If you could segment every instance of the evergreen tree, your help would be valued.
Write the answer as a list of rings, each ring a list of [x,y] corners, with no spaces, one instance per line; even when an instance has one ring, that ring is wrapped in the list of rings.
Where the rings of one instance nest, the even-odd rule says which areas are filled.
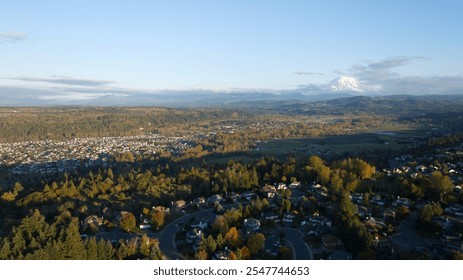
[[[264,249],[265,245],[265,236],[261,233],[257,233],[249,236],[247,240],[247,247],[251,253],[251,254],[255,255],[262,251]]]
[[[81,240],[78,224],[78,218],[73,218],[64,233],[63,248],[65,259],[69,259],[76,260],[87,258],[84,246]]]
[[[6,260],[10,258],[11,253],[10,244],[7,238],[2,238],[0,244],[0,260]]]

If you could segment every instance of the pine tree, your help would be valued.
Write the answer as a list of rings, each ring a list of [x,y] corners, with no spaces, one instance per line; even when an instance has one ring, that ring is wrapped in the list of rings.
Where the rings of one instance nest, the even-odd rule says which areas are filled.
[[[98,259],[103,260],[109,260],[113,259],[115,254],[115,250],[112,245],[110,241],[100,240],[99,240],[97,244],[98,254]]]
[[[213,237],[212,235],[209,235],[206,240],[206,249],[209,254],[210,254],[214,253],[217,247],[217,243]]]
[[[93,238],[86,239],[85,244],[86,255],[86,259],[91,260],[96,260],[100,259],[99,256],[98,251],[98,247],[97,243],[96,238],[92,237]]]
[[[1,242],[0,243],[0,260],[5,260],[10,259],[11,250],[10,248],[10,244],[7,238],[2,238]]]
[[[221,233],[219,233],[216,238],[216,240],[217,248],[222,249],[224,245],[224,241],[225,242]]]

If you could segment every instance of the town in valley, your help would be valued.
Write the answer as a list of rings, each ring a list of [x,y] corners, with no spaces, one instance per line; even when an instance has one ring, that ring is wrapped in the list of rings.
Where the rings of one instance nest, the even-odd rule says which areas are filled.
[[[94,129],[80,129],[71,123],[80,118],[86,107],[32,109],[28,108],[4,108],[1,112],[6,121],[4,139],[0,146],[0,176],[2,215],[0,258],[5,259],[314,259],[461,259],[463,250],[463,137],[460,124],[452,113],[440,114],[434,120],[429,118],[436,115],[434,106],[419,116],[397,118],[385,111],[380,123],[376,114],[367,110],[357,113],[309,115],[298,110],[267,113],[263,107],[253,112],[245,108],[170,110],[145,107],[103,109],[97,107],[91,125]],[[75,128],[71,132],[55,127],[41,127],[39,122],[27,121],[22,118],[32,113],[46,118],[58,114],[65,114],[67,109],[73,112],[63,119]],[[155,124],[167,114],[182,114],[183,118],[161,126]],[[20,129],[10,117],[15,114],[17,123],[28,128],[30,140],[26,141]],[[127,123],[112,121],[127,113]]]

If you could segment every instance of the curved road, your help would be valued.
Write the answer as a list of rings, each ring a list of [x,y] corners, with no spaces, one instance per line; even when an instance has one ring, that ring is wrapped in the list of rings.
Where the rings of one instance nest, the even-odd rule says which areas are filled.
[[[160,249],[165,255],[167,259],[175,260],[176,259],[183,259],[183,256],[177,250],[175,243],[175,239],[176,233],[183,227],[177,225],[180,223],[187,223],[192,218],[200,219],[205,216],[209,215],[213,213],[213,209],[207,209],[186,215],[175,220],[168,224],[161,232],[155,233],[150,233],[149,236],[154,238],[158,238],[160,243]],[[280,228],[279,230],[283,231],[293,251],[294,259],[299,260],[309,260],[313,259],[313,254],[310,248],[303,239],[303,234],[299,230],[292,228]]]
[[[405,249],[410,250],[415,250],[418,248],[425,248],[428,243],[427,241],[417,235],[415,230],[416,220],[416,216],[413,214],[404,220],[403,220],[400,226],[400,233],[392,236],[391,239],[394,243]]]
[[[303,239],[303,233],[297,229],[284,227],[279,229],[284,232],[285,236],[285,239],[289,241],[291,247],[293,252],[293,258],[296,260],[313,260],[313,255],[312,251],[305,241]]]
[[[149,237],[159,239],[159,247],[166,257],[168,259],[174,260],[183,258],[182,254],[177,251],[175,240],[176,233],[184,227],[177,224],[181,223],[186,224],[192,218],[200,219],[205,216],[209,215],[213,213],[213,208],[209,209],[201,210],[197,212],[180,217],[165,226],[162,231],[155,233],[151,231],[146,232]],[[303,239],[303,234],[299,230],[292,228],[282,227],[275,230],[283,231],[285,235],[285,239],[289,242],[292,250],[294,259],[299,260],[309,260],[313,259],[313,254],[310,248]],[[129,239],[137,234],[125,233],[121,231],[98,233],[94,236],[98,238],[103,238],[109,240]]]
[[[180,217],[173,221],[163,228],[163,230],[157,233],[148,232],[148,236],[154,238],[158,238],[159,242],[159,246],[162,252],[163,252],[167,259],[175,260],[176,259],[183,259],[183,257],[177,250],[175,242],[175,238],[177,231],[183,228],[183,226],[176,226],[180,223],[187,223],[192,217],[199,219],[203,217],[213,213],[213,208],[209,209],[203,210],[197,212]]]

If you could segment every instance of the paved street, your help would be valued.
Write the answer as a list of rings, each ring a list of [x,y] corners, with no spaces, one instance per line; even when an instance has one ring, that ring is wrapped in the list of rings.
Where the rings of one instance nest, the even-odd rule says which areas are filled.
[[[199,211],[191,214],[187,214],[178,218],[165,226],[161,232],[155,233],[151,231],[147,231],[147,235],[152,238],[158,238],[160,243],[160,249],[165,254],[166,258],[171,260],[182,259],[184,258],[177,250],[175,240],[176,233],[182,229],[184,224],[188,223],[193,217],[197,220],[214,213],[212,208]],[[289,243],[294,255],[294,259],[299,260],[306,260],[313,259],[313,254],[310,248],[303,239],[303,234],[297,229],[286,227],[276,229],[284,232],[285,238]],[[110,232],[101,232],[96,234],[95,237],[102,239],[110,240],[129,239],[137,235],[135,234],[128,233],[118,230],[114,230]]]
[[[401,223],[400,228],[400,233],[392,236],[391,239],[394,243],[407,250],[415,250],[418,248],[424,248],[428,244],[423,238],[419,237],[416,233],[415,227],[416,221],[416,217],[413,213]]]
[[[150,232],[148,235],[151,237],[158,238],[160,242],[160,249],[165,255],[167,259],[175,260],[176,259],[182,259],[183,257],[179,252],[178,254],[175,244],[175,236],[177,231],[181,230],[183,226],[176,226],[180,223],[186,223],[192,218],[200,219],[203,217],[213,213],[213,209],[205,209],[207,210],[202,210],[194,213],[183,216],[175,220],[166,226],[164,228],[160,233],[154,233]]]
[[[303,239],[303,234],[299,230],[292,228],[285,227],[280,229],[280,230],[284,232],[286,240],[288,240],[289,243],[292,248],[294,256],[294,259],[299,260],[312,260],[313,258],[313,254],[310,248],[307,244]]]

